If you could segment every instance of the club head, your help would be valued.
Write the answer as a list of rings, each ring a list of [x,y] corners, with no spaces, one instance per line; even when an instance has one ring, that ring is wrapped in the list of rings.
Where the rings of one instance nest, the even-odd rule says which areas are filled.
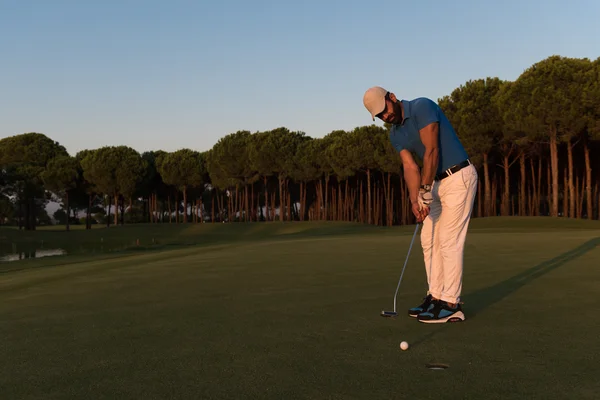
[[[391,311],[382,311],[380,315],[383,317],[385,317],[392,318],[397,316],[398,315],[397,312]]]

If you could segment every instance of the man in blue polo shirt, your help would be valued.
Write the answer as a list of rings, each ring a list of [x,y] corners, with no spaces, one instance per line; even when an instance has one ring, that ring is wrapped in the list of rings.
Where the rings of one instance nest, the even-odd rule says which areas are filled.
[[[478,183],[477,173],[452,126],[438,105],[428,98],[419,98],[412,100],[398,100],[394,94],[377,86],[367,90],[364,95],[363,102],[373,119],[378,118],[392,125],[389,135],[391,143],[398,152],[403,164],[403,175],[408,187],[412,210],[418,222],[422,222],[421,239],[429,290],[422,304],[409,310],[409,315],[425,323],[439,323],[461,321],[466,319],[459,302],[462,289],[464,245]],[[419,156],[423,166],[421,171],[412,154]]]

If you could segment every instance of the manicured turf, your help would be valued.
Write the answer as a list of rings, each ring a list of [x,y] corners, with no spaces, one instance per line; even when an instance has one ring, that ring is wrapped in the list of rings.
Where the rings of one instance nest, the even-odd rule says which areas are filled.
[[[73,255],[0,264],[0,397],[10,399],[183,398],[206,399],[418,399],[598,398],[599,324],[596,293],[600,283],[600,223],[539,218],[474,220],[467,242],[465,259],[464,306],[468,320],[461,324],[424,325],[404,315],[407,308],[419,303],[424,294],[425,278],[418,241],[405,273],[398,300],[401,316],[393,320],[379,317],[380,310],[389,308],[414,227],[377,228],[351,224],[255,224],[183,226],[139,226],[64,233],[41,230],[32,234],[0,228],[0,238],[21,247],[44,241],[45,246],[69,246]],[[122,250],[140,238],[141,247],[107,254],[90,250],[101,236],[106,247]],[[424,367],[429,361],[449,364],[448,370],[436,371]],[[153,237],[159,244],[145,252],[140,248]],[[403,339],[412,346],[405,352],[398,347]]]

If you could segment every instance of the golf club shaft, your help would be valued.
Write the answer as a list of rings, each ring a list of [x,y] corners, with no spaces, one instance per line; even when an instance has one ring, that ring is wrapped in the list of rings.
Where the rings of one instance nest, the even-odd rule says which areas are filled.
[[[396,300],[398,292],[403,276],[406,266],[408,262],[411,251],[420,223],[417,223],[413,235],[408,251],[402,271],[400,276],[396,290],[394,297],[394,312],[397,312],[396,307]]]

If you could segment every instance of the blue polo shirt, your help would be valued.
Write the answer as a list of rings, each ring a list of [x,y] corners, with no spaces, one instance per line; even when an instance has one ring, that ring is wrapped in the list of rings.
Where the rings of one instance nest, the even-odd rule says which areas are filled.
[[[404,120],[399,124],[392,125],[389,136],[392,144],[399,154],[401,150],[406,149],[418,155],[422,161],[424,154],[425,148],[420,138],[419,130],[434,122],[439,122],[438,139],[439,137],[439,162],[436,174],[441,172],[467,159],[468,155],[451,124],[437,104],[428,98],[418,98],[410,101],[402,100],[402,104],[404,108]]]

